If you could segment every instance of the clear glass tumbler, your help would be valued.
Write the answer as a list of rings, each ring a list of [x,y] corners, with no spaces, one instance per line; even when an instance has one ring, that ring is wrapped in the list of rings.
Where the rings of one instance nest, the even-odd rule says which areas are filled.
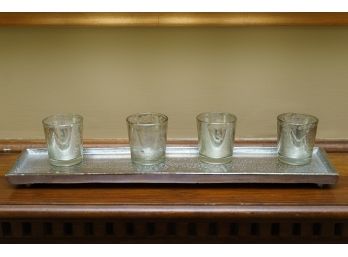
[[[140,113],[129,116],[126,120],[128,125],[129,145],[130,143],[131,155],[132,161],[137,164],[146,165],[152,165],[160,163],[165,160],[166,143],[168,118],[166,115],[158,113]]]
[[[304,114],[290,113],[283,113],[285,114],[280,114],[277,118],[278,151],[278,156],[280,161],[288,164],[295,165],[303,165],[308,163],[311,161],[313,149],[315,141],[316,134],[318,122],[318,118],[311,115]]]
[[[79,115],[75,114],[56,114],[58,115],[53,115],[46,118],[42,121],[44,129],[48,150],[49,160],[52,165],[59,166],[69,166],[77,164],[81,162],[83,158],[83,146],[82,142],[83,122],[83,117]]]
[[[207,163],[214,163],[218,164],[227,163],[232,160],[233,151],[235,134],[236,124],[237,119],[235,115],[228,113],[200,113],[196,118],[197,122],[198,138],[198,144],[199,150],[200,160]]]

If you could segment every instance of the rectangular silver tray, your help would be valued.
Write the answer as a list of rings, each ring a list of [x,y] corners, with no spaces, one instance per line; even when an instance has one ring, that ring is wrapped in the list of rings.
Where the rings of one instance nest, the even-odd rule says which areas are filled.
[[[198,151],[196,146],[168,146],[166,152],[166,162],[153,166],[139,166],[131,163],[129,147],[103,148],[84,148],[84,159],[82,163],[74,166],[66,167],[56,167],[49,164],[48,159],[47,149],[28,149],[23,152],[13,167],[6,175],[11,184],[64,183],[179,183],[312,183],[321,185],[328,184],[335,184],[338,179],[338,174],[330,163],[324,150],[319,148],[314,148],[312,163],[302,166],[293,166],[281,163],[277,160],[277,149],[273,147],[235,147],[232,163],[220,165],[201,163],[198,158]]]

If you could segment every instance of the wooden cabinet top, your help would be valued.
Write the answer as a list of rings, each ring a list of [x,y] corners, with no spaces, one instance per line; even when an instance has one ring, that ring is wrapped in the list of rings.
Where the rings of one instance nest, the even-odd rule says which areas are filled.
[[[92,185],[39,185],[28,187],[16,187],[8,183],[4,175],[14,163],[20,153],[0,153],[0,217],[23,217],[27,218],[42,217],[145,217],[209,217],[213,216],[226,217],[290,217],[294,215],[301,217],[348,218],[348,153],[338,152],[329,154],[329,158],[340,174],[339,183],[335,187],[320,188],[315,185],[240,185],[236,184],[216,185]]]

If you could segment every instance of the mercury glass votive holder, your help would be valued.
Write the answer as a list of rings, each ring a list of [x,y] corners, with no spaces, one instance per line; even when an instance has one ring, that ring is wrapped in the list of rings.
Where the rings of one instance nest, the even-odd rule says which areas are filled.
[[[303,165],[307,164],[311,162],[312,154],[315,141],[316,134],[318,122],[318,118],[314,116],[305,114],[291,113],[283,113],[285,114],[280,114],[277,118],[278,157],[281,162],[286,163],[292,165]]]
[[[128,127],[129,145],[130,143],[131,157],[132,161],[136,164],[145,165],[153,165],[162,163],[165,159],[167,132],[168,117],[166,115],[158,113],[140,113],[129,116],[126,120]]]
[[[197,121],[198,139],[199,157],[202,162],[217,164],[229,163],[232,159],[234,143],[236,124],[237,119],[235,115],[228,113],[200,113],[196,118]]]
[[[47,144],[49,161],[52,165],[59,166],[69,166],[77,164],[81,162],[83,158],[83,146],[82,142],[83,124],[83,117],[79,115],[75,114],[56,114],[58,115],[53,115],[46,118],[42,121],[44,129]]]

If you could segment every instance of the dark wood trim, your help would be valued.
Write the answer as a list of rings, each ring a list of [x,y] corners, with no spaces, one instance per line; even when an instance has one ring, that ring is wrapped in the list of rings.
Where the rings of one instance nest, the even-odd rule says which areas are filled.
[[[35,148],[46,147],[44,139],[17,139],[2,139],[0,142],[0,152],[19,152],[27,148]],[[323,148],[328,152],[348,152],[348,139],[318,139],[315,144]],[[84,140],[84,147],[112,147],[124,145],[128,145],[128,139],[124,139],[88,139]],[[236,146],[276,146],[276,139],[236,139]],[[187,145],[193,145],[197,144],[197,139],[169,139],[167,144],[174,144],[178,145],[182,144]]]
[[[348,13],[297,13],[293,12],[271,13],[237,13],[235,12],[223,13],[135,13],[95,13],[0,13],[0,26],[94,26],[129,27],[148,26],[152,27],[167,26],[274,26],[323,25],[348,25]]]

